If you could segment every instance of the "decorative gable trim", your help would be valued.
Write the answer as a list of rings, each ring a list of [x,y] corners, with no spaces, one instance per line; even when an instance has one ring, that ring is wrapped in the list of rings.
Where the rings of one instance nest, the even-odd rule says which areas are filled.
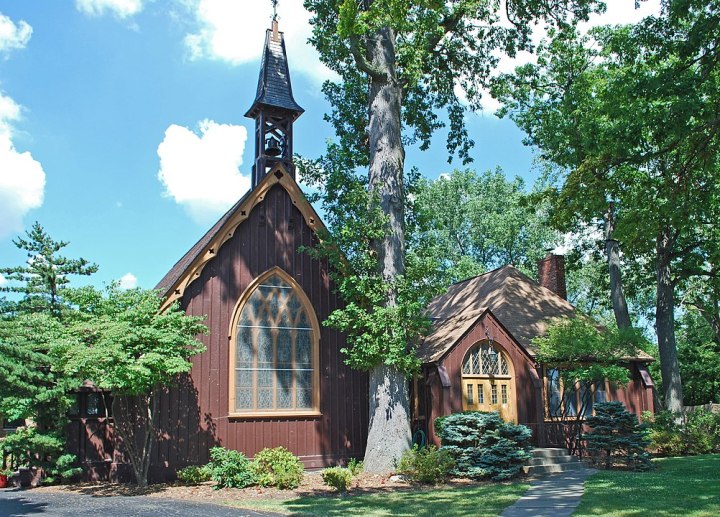
[[[214,258],[223,244],[233,237],[238,226],[247,219],[254,208],[265,199],[266,195],[273,186],[280,185],[288,192],[293,204],[300,212],[309,228],[316,234],[326,228],[296,182],[291,175],[282,164],[277,164],[260,182],[260,183],[239,202],[223,223],[210,238],[208,242],[172,284],[163,288],[166,298],[160,310],[164,311],[177,301],[181,299],[190,284],[200,276],[207,263]]]

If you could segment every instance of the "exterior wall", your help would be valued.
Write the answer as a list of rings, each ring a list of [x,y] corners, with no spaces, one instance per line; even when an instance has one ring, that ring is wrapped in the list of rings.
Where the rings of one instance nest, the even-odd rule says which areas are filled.
[[[653,387],[644,385],[640,370],[642,363],[634,362],[630,362],[629,367],[631,379],[626,386],[611,386],[608,395],[609,400],[614,400],[621,401],[628,410],[636,414],[640,417],[644,411],[654,411],[654,406]]]
[[[208,461],[208,449],[216,445],[238,450],[251,457],[265,447],[284,446],[301,458],[308,468],[332,465],[342,458],[359,457],[364,453],[368,421],[368,400],[367,375],[350,369],[344,363],[340,350],[345,344],[341,334],[323,326],[320,332],[320,417],[228,417],[229,335],[233,311],[240,296],[256,277],[275,266],[280,267],[298,282],[314,306],[318,320],[322,321],[341,303],[330,284],[327,264],[313,259],[308,254],[297,251],[299,246],[312,246],[315,236],[283,187],[275,186],[267,194],[264,201],[255,207],[247,220],[238,227],[233,237],[219,249],[216,256],[184,293],[182,305],[190,315],[206,315],[210,333],[201,337],[208,350],[194,358],[191,375],[180,388],[172,390],[161,399],[163,439],[156,449],[151,470],[151,479],[171,478],[176,468],[188,464],[202,464]]]
[[[477,343],[487,339],[485,332],[487,328],[494,341],[495,346],[502,349],[513,364],[518,423],[525,424],[537,422],[542,396],[540,380],[535,370],[533,362],[523,350],[491,314],[486,312],[444,358],[438,362],[437,371],[431,365],[426,366],[427,376],[426,392],[428,400],[428,417],[427,424],[428,442],[439,445],[439,439],[434,433],[433,422],[437,417],[463,411],[462,403],[461,374],[463,359],[470,348]]]

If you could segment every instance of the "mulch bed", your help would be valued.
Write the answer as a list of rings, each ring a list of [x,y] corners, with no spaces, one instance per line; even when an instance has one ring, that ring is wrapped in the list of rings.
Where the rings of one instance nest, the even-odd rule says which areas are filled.
[[[286,500],[306,496],[332,497],[337,495],[334,489],[324,484],[320,472],[306,472],[302,484],[295,490],[281,490],[274,488],[251,487],[243,489],[234,489],[228,488],[215,490],[213,481],[191,486],[176,483],[168,484],[155,484],[140,489],[136,485],[104,483],[81,483],[69,485],[42,486],[33,490],[42,491],[56,491],[80,493],[96,497],[144,496],[219,503],[230,500],[260,500],[265,499]],[[388,477],[362,473],[354,479],[348,494],[355,495],[413,490],[421,486],[402,480],[392,480]],[[470,486],[486,483],[454,478],[446,486]]]

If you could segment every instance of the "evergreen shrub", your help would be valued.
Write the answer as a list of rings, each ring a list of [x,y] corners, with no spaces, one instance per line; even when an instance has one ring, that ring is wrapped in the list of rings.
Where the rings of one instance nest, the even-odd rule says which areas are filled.
[[[330,467],[332,468],[327,468],[322,471],[322,478],[324,483],[332,487],[337,491],[343,493],[347,491],[351,483],[353,476],[353,474],[349,468],[337,467]]]
[[[431,446],[420,448],[416,443],[413,448],[404,452],[398,464],[397,472],[407,477],[412,481],[428,484],[437,484],[446,481],[455,463],[448,451]]]
[[[531,430],[525,426],[504,422],[496,412],[463,412],[435,419],[435,429],[441,440],[443,450],[447,451],[456,463],[450,473],[456,476],[477,479],[489,478],[493,480],[504,480],[517,476],[522,472],[522,468],[530,459],[530,446]]]
[[[210,480],[211,476],[210,469],[206,466],[201,466],[191,465],[180,469],[176,473],[178,480],[183,483],[189,485],[196,485]]]
[[[586,425],[592,429],[589,433],[583,434],[582,439],[586,440],[586,447],[591,461],[594,465],[605,468],[611,468],[619,466],[634,470],[647,470],[651,468],[650,456],[646,449],[650,443],[648,428],[646,424],[640,424],[635,414],[628,412],[622,403],[618,401],[599,403],[594,405],[595,415],[585,420]]]
[[[210,456],[211,460],[207,467],[210,473],[212,480],[216,482],[215,489],[226,488],[244,488],[256,484],[256,478],[250,462],[243,453],[233,450],[229,450],[222,447],[213,447],[210,451]]]
[[[273,486],[282,489],[292,489],[297,487],[302,482],[304,471],[304,467],[299,458],[283,447],[277,447],[275,448],[266,448],[257,453],[251,466],[258,485],[266,487]]]

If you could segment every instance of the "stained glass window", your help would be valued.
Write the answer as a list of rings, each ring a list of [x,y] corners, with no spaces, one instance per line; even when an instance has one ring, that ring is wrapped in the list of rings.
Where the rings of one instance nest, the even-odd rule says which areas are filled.
[[[302,294],[279,275],[272,274],[258,285],[241,308],[237,327],[235,361],[235,412],[239,413],[307,410],[314,409],[314,348],[317,338],[305,305],[301,300]]]

